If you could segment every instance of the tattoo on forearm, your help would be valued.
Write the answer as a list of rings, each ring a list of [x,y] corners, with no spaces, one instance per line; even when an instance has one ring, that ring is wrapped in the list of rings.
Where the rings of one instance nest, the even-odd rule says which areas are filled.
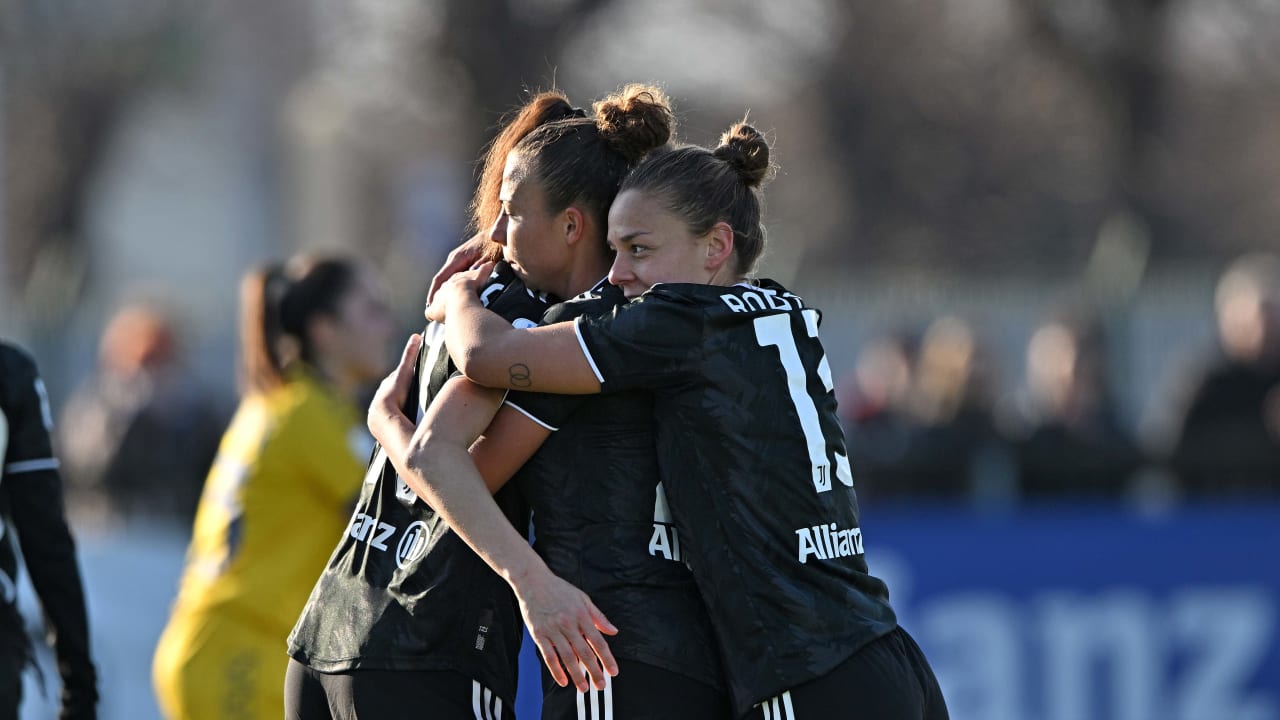
[[[516,363],[509,367],[509,375],[511,386],[518,388],[526,388],[531,386],[530,368],[525,364],[521,363]]]

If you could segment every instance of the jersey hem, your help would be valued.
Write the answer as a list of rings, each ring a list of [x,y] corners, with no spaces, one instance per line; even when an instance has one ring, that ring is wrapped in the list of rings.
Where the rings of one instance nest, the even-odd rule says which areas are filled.
[[[681,676],[696,681],[721,692],[727,693],[728,689],[723,677],[717,678],[711,673],[691,672],[687,665],[656,654],[632,651],[618,648],[614,648],[613,653],[617,658],[649,665]]]
[[[737,717],[743,717],[759,704],[774,697],[825,676],[850,659],[856,654],[874,642],[886,636],[899,627],[898,623],[893,623],[890,627],[879,633],[863,638],[861,642],[856,643],[849,651],[829,664],[824,664],[823,668],[810,676],[798,681],[771,684],[765,687],[771,688],[762,693],[758,692],[753,694],[752,699],[748,700],[745,705],[735,701],[734,706]]]
[[[291,652],[290,657],[301,664],[317,672],[325,674],[342,674],[360,671],[450,671],[457,672],[476,681],[509,704],[514,703],[515,697],[514,683],[511,689],[507,689],[504,683],[494,682],[495,678],[489,672],[478,672],[472,667],[467,667],[467,663],[448,658],[426,659],[421,657],[403,658],[381,658],[373,659],[362,657],[343,660],[321,660],[307,657],[303,652]]]

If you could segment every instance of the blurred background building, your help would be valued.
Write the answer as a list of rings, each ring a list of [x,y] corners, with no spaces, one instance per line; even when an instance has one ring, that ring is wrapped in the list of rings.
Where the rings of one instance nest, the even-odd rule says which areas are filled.
[[[525,90],[560,87],[581,103],[630,81],[658,81],[676,101],[683,140],[707,144],[743,113],[771,134],[781,172],[767,189],[769,246],[762,268],[817,306],[865,503],[872,568],[900,577],[899,606],[937,665],[958,719],[1280,719],[1280,569],[1246,557],[1280,519],[1280,281],[1280,47],[1280,5],[1272,0],[784,0],[224,0],[9,0],[0,6],[0,334],[23,340],[39,357],[54,404],[64,406],[63,448],[74,508],[91,545],[85,574],[120,572],[130,551],[151,558],[156,609],[171,598],[186,528],[133,505],[76,460],[85,412],[67,404],[77,388],[126,387],[105,377],[107,323],[123,308],[162,307],[172,350],[160,353],[190,392],[160,404],[197,402],[216,418],[234,403],[234,287],[249,264],[306,249],[347,249],[371,260],[389,277],[404,331],[418,327],[423,294],[441,258],[462,237],[478,151]],[[1061,564],[1056,544],[1103,525],[1129,547],[1184,555],[1197,572],[1122,553],[1069,577],[1015,568]],[[956,541],[922,531],[925,521],[996,544],[968,552],[957,564],[1003,563],[1007,571],[938,585],[932,546]],[[110,666],[104,672],[103,717],[149,717],[149,685]],[[129,616],[89,585],[98,630],[117,618],[149,642],[146,612]],[[966,636],[942,621],[949,615],[987,632],[987,665],[963,655]],[[1225,613],[1244,623],[1199,636],[1195,620]],[[1071,645],[1065,617],[1111,634]],[[1262,640],[1227,651],[1210,640],[1248,632]],[[99,658],[126,651],[118,638],[99,641]],[[1162,531],[1206,556],[1160,546]],[[1265,517],[1221,515],[1233,501]],[[876,531],[895,541],[878,565]],[[1171,524],[1204,533],[1194,540],[1170,531]],[[1227,528],[1263,528],[1251,540]]]

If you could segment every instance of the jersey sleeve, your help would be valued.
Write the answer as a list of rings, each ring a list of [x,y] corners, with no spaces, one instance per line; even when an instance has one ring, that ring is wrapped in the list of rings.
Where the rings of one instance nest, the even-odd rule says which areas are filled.
[[[601,384],[603,393],[632,389],[654,389],[681,384],[695,375],[700,364],[705,320],[702,311],[696,306],[668,300],[658,295],[646,295],[639,300],[617,308],[604,315],[579,317],[575,322],[575,329],[583,352]]]
[[[506,396],[505,403],[538,424],[554,432],[558,430],[588,396],[576,395],[557,395],[515,391],[511,391]]]
[[[563,395],[517,391],[510,391],[504,402],[540,425],[552,431],[557,431],[588,397],[583,395]],[[616,308],[616,302],[599,297],[584,300],[580,299],[554,305],[543,314],[541,325],[548,325],[573,321],[579,317],[602,314]]]
[[[58,469],[58,462],[53,455],[51,443],[52,418],[44,386],[31,359],[15,351],[10,351],[10,359],[6,363],[5,394],[7,398],[4,409],[9,429],[3,464],[4,477],[11,478],[24,473]]]
[[[94,717],[97,698],[96,671],[90,656],[88,627],[83,588],[72,536],[66,521],[62,485],[50,441],[51,420],[47,398],[33,362],[24,355],[0,346],[5,355],[3,366],[4,413],[9,433],[5,452],[3,477],[0,486],[8,497],[11,520],[33,585],[52,630],[59,673],[63,680],[62,717]]]

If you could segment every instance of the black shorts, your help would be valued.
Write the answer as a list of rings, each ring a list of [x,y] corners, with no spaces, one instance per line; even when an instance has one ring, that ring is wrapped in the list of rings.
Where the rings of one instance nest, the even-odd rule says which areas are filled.
[[[744,717],[759,720],[947,720],[949,716],[940,687],[922,651],[905,630],[898,628],[854,653],[851,657],[823,676],[797,686],[756,706]]]
[[[321,673],[291,658],[285,678],[285,720],[424,720],[516,720],[512,703],[499,698],[475,680],[455,671],[358,670],[335,673]]]
[[[555,684],[545,666],[542,671],[544,693],[541,720],[730,720],[732,716],[731,706],[726,692],[679,674],[637,661],[618,659],[619,675],[610,678],[604,690],[592,689],[585,693],[579,693],[572,684],[562,688]]]

